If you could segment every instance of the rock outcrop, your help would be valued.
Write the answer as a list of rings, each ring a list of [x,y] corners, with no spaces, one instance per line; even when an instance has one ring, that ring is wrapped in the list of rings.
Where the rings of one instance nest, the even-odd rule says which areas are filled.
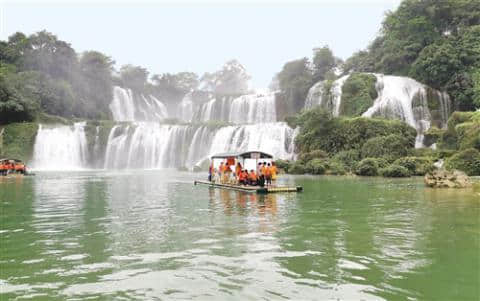
[[[470,187],[472,184],[468,176],[463,172],[456,170],[450,171],[439,169],[425,175],[424,179],[425,183],[428,187],[439,188],[463,188]]]

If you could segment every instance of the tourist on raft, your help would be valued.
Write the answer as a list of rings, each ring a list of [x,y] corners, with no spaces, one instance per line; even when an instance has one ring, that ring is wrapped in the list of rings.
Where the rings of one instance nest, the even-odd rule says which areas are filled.
[[[257,176],[256,172],[252,169],[250,172],[250,174],[248,176],[248,184],[254,186],[258,185],[257,184]]]
[[[267,186],[272,184],[272,171],[270,163],[269,162],[265,168],[264,166],[264,174]]]
[[[271,177],[272,183],[275,183],[277,178],[277,168],[275,164],[276,163],[272,161],[271,164],[272,165],[271,168]]]
[[[239,178],[243,170],[242,171],[242,166],[239,161],[238,163],[237,161],[237,164],[235,168],[235,173],[234,175],[237,181],[241,180]]]
[[[241,185],[247,185],[248,183],[248,172],[245,170],[240,170],[238,174],[238,183]]]

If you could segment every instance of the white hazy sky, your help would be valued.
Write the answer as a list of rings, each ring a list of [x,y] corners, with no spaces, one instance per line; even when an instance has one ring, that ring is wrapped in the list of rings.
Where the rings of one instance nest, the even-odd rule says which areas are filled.
[[[19,31],[29,34],[45,29],[71,44],[75,51],[98,50],[112,57],[119,66],[125,64],[141,65],[149,69],[151,74],[169,72],[192,71],[201,74],[218,70],[227,60],[235,58],[241,62],[252,76],[253,85],[257,88],[267,87],[274,74],[280,70],[285,62],[303,57],[311,57],[313,47],[329,45],[336,55],[344,59],[356,51],[365,48],[378,32],[386,11],[396,9],[401,0],[336,0],[298,1],[249,0],[243,1],[152,1],[115,1],[111,0],[95,1],[46,1],[0,0],[0,39],[5,40],[13,33]]]

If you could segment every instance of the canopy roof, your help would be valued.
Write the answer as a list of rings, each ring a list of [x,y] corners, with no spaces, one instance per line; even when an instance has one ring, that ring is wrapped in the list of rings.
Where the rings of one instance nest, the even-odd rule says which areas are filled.
[[[251,158],[252,156],[252,154],[259,154],[259,157],[257,158],[261,158],[263,159],[268,158],[272,159],[274,157],[273,156],[267,153],[259,151],[245,151],[243,152],[236,152],[222,153],[216,154],[211,157],[212,159],[217,158],[229,158],[234,157]]]

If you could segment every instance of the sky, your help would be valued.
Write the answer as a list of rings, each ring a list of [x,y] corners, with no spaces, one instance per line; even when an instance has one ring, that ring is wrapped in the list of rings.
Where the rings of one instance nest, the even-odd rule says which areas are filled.
[[[189,71],[201,74],[218,70],[227,60],[236,59],[243,64],[252,77],[252,83],[255,88],[266,88],[273,77],[287,61],[307,57],[311,58],[313,48],[328,45],[336,56],[345,59],[357,51],[365,48],[377,35],[386,12],[397,8],[401,0],[322,0],[312,1],[236,0],[214,1],[202,0],[152,1],[104,0],[68,1],[0,0],[0,39],[4,40],[17,31],[30,34],[44,29],[57,35],[59,39],[69,42],[76,51],[97,50],[113,58],[117,67],[126,64],[144,66],[153,74]]]

